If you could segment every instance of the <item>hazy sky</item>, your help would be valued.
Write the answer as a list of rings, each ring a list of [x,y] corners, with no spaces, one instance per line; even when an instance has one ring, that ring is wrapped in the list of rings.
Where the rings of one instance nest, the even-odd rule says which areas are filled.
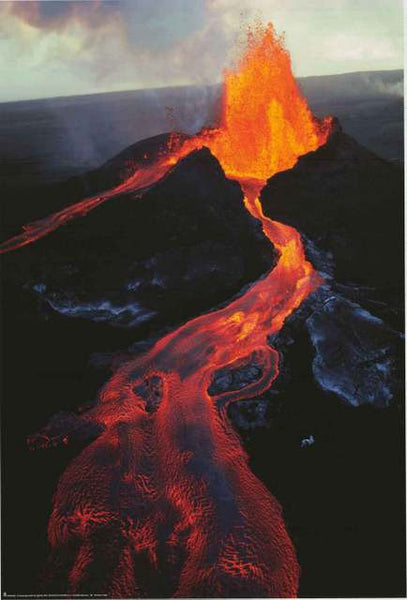
[[[221,79],[222,69],[233,61],[238,54],[247,24],[259,20],[273,22],[278,32],[285,32],[287,46],[291,53],[294,71],[297,76],[329,74],[363,70],[375,70],[401,68],[403,60],[403,0],[88,0],[6,1],[0,1],[0,101],[194,83],[214,83]]]

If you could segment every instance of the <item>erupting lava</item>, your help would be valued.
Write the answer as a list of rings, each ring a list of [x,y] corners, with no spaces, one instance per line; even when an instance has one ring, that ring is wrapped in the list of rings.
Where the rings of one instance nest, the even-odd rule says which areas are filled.
[[[290,57],[282,42],[276,35],[271,24],[265,29],[260,27],[254,32],[249,33],[247,50],[236,70],[225,73],[223,101],[223,115],[221,127],[207,144],[210,149],[220,162],[226,174],[239,180],[246,178],[266,180],[276,173],[293,167],[300,156],[318,148],[326,139],[330,129],[330,119],[320,122],[313,117],[304,98],[301,94],[291,71]]]
[[[266,179],[279,171],[293,167],[299,156],[315,149],[329,136],[330,120],[319,122],[313,117],[292,76],[289,55],[271,25],[250,34],[247,51],[236,69],[225,74],[222,121],[218,129],[205,131],[185,141],[175,140],[175,145],[152,166],[140,170],[123,185],[31,225],[21,235],[3,244],[3,251],[12,250],[37,239],[78,214],[84,214],[96,204],[122,192],[146,187],[161,178],[174,163],[193,150],[208,145],[228,176],[241,182],[247,210],[262,222],[264,232],[280,254],[277,266],[229,306],[196,318],[160,340],[151,350],[122,366],[101,391],[97,405],[78,418],[103,425],[105,431],[76,458],[62,476],[56,493],[49,528],[51,553],[48,577],[60,591],[75,593],[105,592],[110,597],[154,596],[154,582],[164,577],[170,595],[181,597],[208,596],[295,597],[298,584],[298,564],[277,502],[248,468],[247,457],[223,410],[228,402],[254,396],[268,389],[278,373],[278,353],[267,345],[267,336],[281,329],[287,316],[320,284],[320,277],[305,258],[299,233],[293,229],[264,217],[258,195]],[[215,371],[227,365],[237,365],[252,361],[262,368],[260,378],[245,388],[211,396],[207,392]],[[147,410],[153,396],[160,401],[154,410]]]

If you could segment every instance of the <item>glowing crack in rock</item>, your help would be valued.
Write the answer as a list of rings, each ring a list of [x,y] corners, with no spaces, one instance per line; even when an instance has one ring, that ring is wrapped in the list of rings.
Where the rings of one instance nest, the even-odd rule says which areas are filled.
[[[154,596],[154,580],[166,580],[167,594],[176,597],[293,597],[297,594],[299,569],[293,545],[288,535],[279,503],[253,474],[238,437],[228,422],[225,407],[228,403],[258,395],[268,389],[278,374],[279,353],[267,345],[267,337],[281,329],[285,320],[322,281],[305,257],[300,236],[295,229],[264,217],[258,196],[267,178],[294,165],[299,157],[326,142],[332,121],[318,121],[312,115],[292,76],[289,55],[271,25],[250,31],[246,51],[236,68],[225,73],[222,121],[217,129],[207,130],[187,140],[175,135],[155,164],[140,168],[123,184],[26,227],[23,233],[3,244],[2,251],[14,250],[48,233],[76,216],[83,216],[97,204],[128,190],[141,190],[158,181],[180,158],[205,145],[218,159],[228,177],[238,180],[244,192],[246,209],[262,223],[263,231],[280,255],[276,267],[226,307],[194,319],[159,340],[151,350],[121,366],[100,392],[97,405],[78,417],[104,430],[69,466],[58,483],[49,524],[50,558],[46,574],[48,590],[53,586],[71,593],[106,593],[110,597]],[[208,391],[214,372],[228,365],[249,361],[258,366],[259,378],[240,389],[209,395]],[[147,402],[145,394],[154,394],[154,401]],[[69,427],[62,439],[70,441]],[[46,439],[52,444],[52,427]]]

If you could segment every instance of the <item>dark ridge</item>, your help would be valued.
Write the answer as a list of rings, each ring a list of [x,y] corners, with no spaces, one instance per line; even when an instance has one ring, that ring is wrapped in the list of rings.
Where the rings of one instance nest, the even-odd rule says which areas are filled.
[[[117,325],[131,326],[134,314],[125,310],[116,315],[103,314],[93,308],[107,301],[116,308],[140,306],[162,325],[173,324],[205,311],[235,295],[243,286],[255,280],[273,266],[275,258],[272,247],[262,232],[259,222],[250,216],[244,207],[242,192],[238,184],[226,178],[218,162],[206,148],[187,156],[161,181],[140,197],[132,193],[123,194],[96,207],[86,217],[73,220],[41,239],[5,256],[4,263],[8,279],[19,287],[25,286],[28,295],[35,296],[48,314],[72,314],[71,307],[80,307],[74,317]],[[105,172],[113,173],[121,160],[117,159],[105,166]],[[134,156],[130,150],[124,155]]]
[[[368,285],[380,289],[391,303],[402,304],[403,208],[403,174],[400,168],[380,158],[356,142],[353,138],[338,130],[333,133],[326,144],[315,151],[300,158],[294,168],[276,175],[270,179],[260,195],[266,216],[293,226],[315,243],[318,248],[332,254],[334,265],[334,277],[339,283]]]
[[[45,217],[77,202],[112,188],[126,180],[139,166],[149,164],[155,160],[161,152],[166,152],[170,136],[168,132],[134,143],[97,168],[58,183],[51,183],[47,182],[41,185],[28,185],[26,188],[16,175],[9,183],[5,177],[3,193],[7,201],[3,201],[1,205],[2,215],[2,239],[6,239],[19,233],[22,227],[29,222]]]

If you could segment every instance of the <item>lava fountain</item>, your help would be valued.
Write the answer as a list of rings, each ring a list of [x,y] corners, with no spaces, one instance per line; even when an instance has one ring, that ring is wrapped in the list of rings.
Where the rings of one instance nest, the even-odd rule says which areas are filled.
[[[222,120],[219,126],[186,140],[174,136],[171,146],[153,166],[139,170],[120,186],[31,225],[19,236],[3,244],[3,251],[11,250],[37,239],[79,214],[126,190],[142,189],[160,179],[183,155],[206,145],[218,159],[227,175],[241,183],[247,210],[262,223],[264,233],[280,254],[276,267],[225,308],[197,317],[161,339],[151,350],[121,366],[101,391],[96,405],[77,418],[102,425],[103,433],[70,464],[58,483],[49,524],[50,558],[46,574],[47,588],[72,593],[104,593],[111,597],[132,597],[164,595],[157,581],[166,580],[166,595],[177,597],[293,597],[297,594],[299,568],[278,502],[252,473],[240,441],[227,419],[227,403],[258,395],[269,388],[278,373],[278,352],[267,345],[267,336],[280,330],[285,320],[322,281],[306,258],[298,231],[264,217],[258,195],[267,178],[294,165],[299,157],[326,142],[332,122],[314,119],[292,75],[289,54],[270,24],[250,32],[246,52],[236,68],[225,73]],[[261,376],[247,387],[210,396],[208,390],[215,372],[229,364],[232,368],[250,362],[260,367]],[[152,397],[156,399],[153,410],[146,408]]]

